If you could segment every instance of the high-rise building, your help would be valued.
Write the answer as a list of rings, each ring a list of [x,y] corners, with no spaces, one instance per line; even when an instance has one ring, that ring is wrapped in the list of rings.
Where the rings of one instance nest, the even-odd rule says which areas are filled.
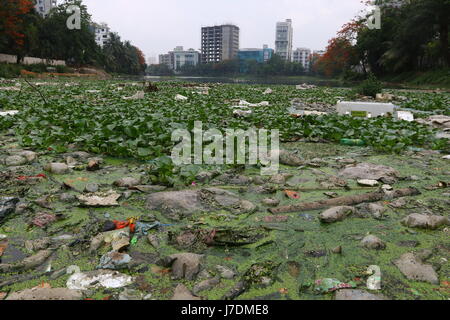
[[[111,33],[110,29],[106,23],[101,23],[99,24],[95,23],[91,26],[93,26],[95,36],[95,40],[98,45],[102,47],[104,46],[106,42],[110,39],[110,35]]]
[[[248,65],[249,61],[255,61],[258,63],[264,63],[271,59],[273,55],[274,50],[265,45],[264,44],[262,49],[258,48],[247,48],[238,50],[238,55],[240,66],[240,71],[245,73],[248,69]]]
[[[51,9],[57,6],[57,1],[55,0],[35,0],[35,8],[36,12],[45,18],[46,17],[47,17],[50,12]]]
[[[182,46],[178,46],[172,51],[166,54],[159,55],[159,63],[167,65],[170,69],[176,71],[185,66],[195,66],[199,63],[200,57],[200,53],[192,48],[186,51],[184,49]]]
[[[201,32],[202,40],[202,48],[201,63],[216,63],[225,60],[229,60],[234,58],[237,56],[239,49],[239,27],[232,25],[220,25],[222,26],[203,27]]]
[[[278,22],[276,25],[275,55],[276,54],[287,61],[292,61],[293,37],[293,33],[292,20],[288,19],[284,22]]]
[[[309,70],[310,69],[311,55],[311,50],[307,48],[298,48],[294,51],[293,52],[293,62],[299,63],[302,64],[302,65],[305,70]]]

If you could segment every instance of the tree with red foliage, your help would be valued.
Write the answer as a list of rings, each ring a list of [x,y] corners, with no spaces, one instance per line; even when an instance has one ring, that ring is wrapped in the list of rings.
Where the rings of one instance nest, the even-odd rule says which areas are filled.
[[[313,70],[318,73],[323,74],[328,77],[337,76],[353,65],[358,63],[358,52],[353,44],[355,41],[359,31],[363,26],[361,22],[354,20],[349,23],[345,24],[337,34],[337,37],[332,38],[329,42],[324,55],[320,57],[313,57],[312,66]]]
[[[10,52],[15,53],[24,47],[26,36],[25,31],[26,27],[24,21],[25,16],[32,11],[35,3],[31,0],[0,0],[0,49],[6,48]]]
[[[135,47],[138,57],[139,63],[141,66],[145,66],[146,62],[145,60],[145,56],[141,50],[139,48]]]

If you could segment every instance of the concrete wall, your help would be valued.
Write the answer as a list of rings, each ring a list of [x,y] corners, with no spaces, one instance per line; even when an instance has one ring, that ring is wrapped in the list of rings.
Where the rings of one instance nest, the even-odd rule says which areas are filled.
[[[27,65],[34,64],[38,64],[43,63],[49,65],[57,66],[58,65],[66,65],[66,62],[62,60],[58,60],[44,59],[32,57],[25,57],[23,62],[22,63]],[[3,62],[10,63],[16,63],[17,59],[17,57],[13,55],[4,54],[0,54],[0,63],[5,63]]]

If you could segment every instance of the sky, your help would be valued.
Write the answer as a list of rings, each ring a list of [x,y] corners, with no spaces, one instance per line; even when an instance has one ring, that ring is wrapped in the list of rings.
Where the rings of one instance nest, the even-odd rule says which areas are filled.
[[[360,0],[180,0],[82,0],[95,22],[106,22],[114,32],[118,32],[123,40],[128,40],[143,51],[147,58],[156,57],[160,54],[168,52],[177,46],[184,46],[185,49],[192,48],[199,50],[201,43],[200,35],[202,26],[218,25],[226,23],[232,23],[240,26],[240,48],[262,48],[263,43],[274,49],[276,22],[292,18],[294,31],[293,42],[294,48],[305,47],[315,50],[324,50],[328,42],[342,26],[356,16],[364,7]]]

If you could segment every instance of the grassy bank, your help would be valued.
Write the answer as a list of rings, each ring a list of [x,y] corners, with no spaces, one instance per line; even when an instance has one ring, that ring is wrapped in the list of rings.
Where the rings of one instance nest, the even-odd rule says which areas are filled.
[[[438,70],[423,72],[407,72],[395,75],[386,76],[381,78],[384,82],[396,84],[400,84],[404,86],[410,87],[427,88],[443,88],[450,89],[450,69],[446,69]]]

